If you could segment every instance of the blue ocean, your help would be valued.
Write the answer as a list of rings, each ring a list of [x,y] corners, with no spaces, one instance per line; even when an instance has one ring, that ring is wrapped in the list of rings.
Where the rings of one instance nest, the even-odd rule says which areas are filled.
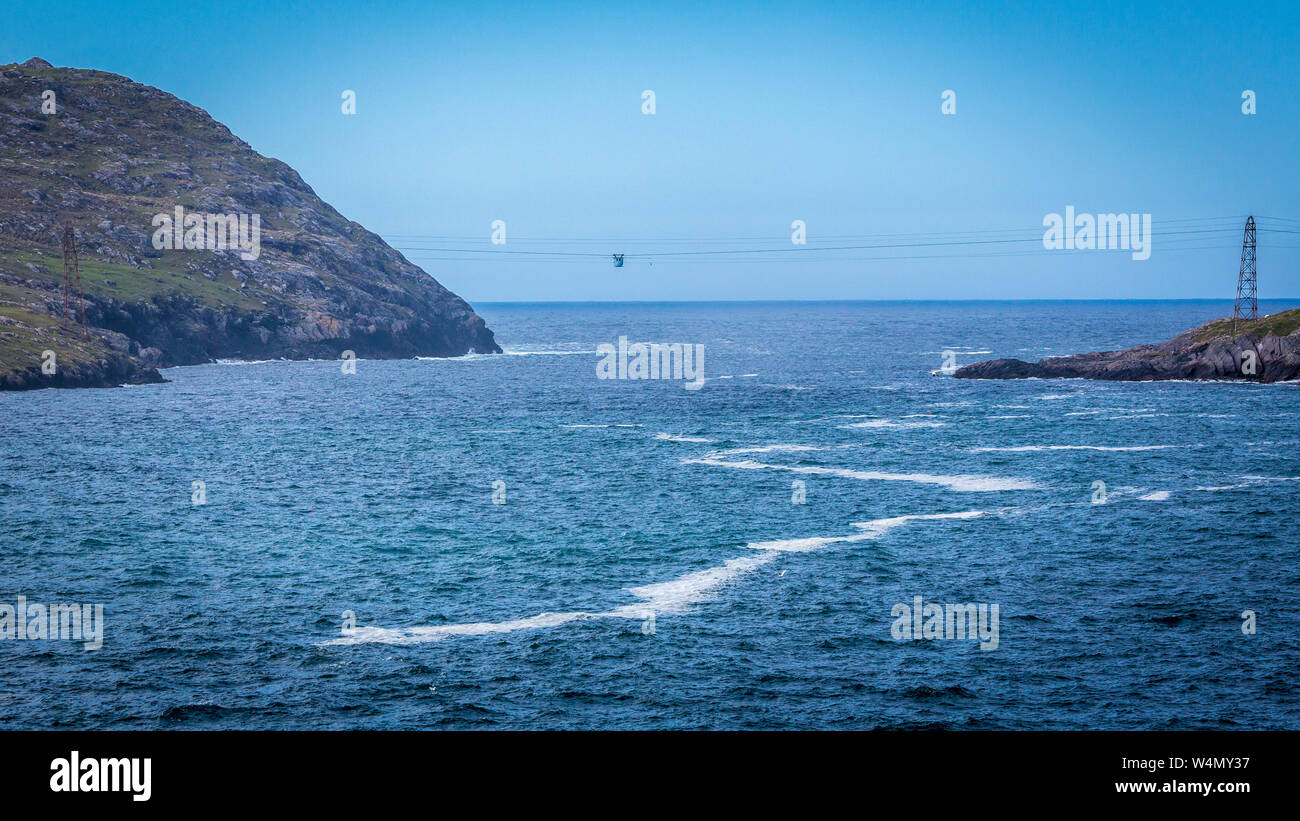
[[[447,360],[337,361],[224,362],[165,370],[166,385],[4,394],[0,399],[0,603],[102,603],[103,647],[53,640],[0,640],[0,727],[7,729],[875,729],[1300,729],[1300,385],[953,380],[942,368],[1002,356],[1030,359],[1160,341],[1231,310],[1231,302],[961,302],[476,304],[507,353]],[[685,379],[598,379],[599,349],[620,340],[700,345],[703,385],[688,390]],[[916,601],[997,606],[996,647],[972,638],[895,634]],[[1298,307],[1262,301],[1261,313]]]

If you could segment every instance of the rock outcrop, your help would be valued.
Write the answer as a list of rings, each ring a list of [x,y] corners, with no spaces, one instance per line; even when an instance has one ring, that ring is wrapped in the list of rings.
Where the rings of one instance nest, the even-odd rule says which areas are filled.
[[[1253,320],[1219,319],[1183,333],[1164,343],[1140,346],[1126,350],[1088,353],[1046,359],[1031,363],[1015,359],[1000,359],[970,364],[957,370],[953,377],[974,379],[1081,378],[1122,381],[1183,380],[1232,380],[1272,382],[1300,379],[1300,308]]]
[[[470,306],[373,234],[327,205],[287,164],[260,155],[204,111],[165,92],[105,72],[55,67],[34,57],[22,64],[0,66],[0,279],[0,389],[160,381],[155,367],[202,363],[218,358],[332,358],[349,349],[362,359],[500,352],[492,333]],[[188,214],[258,215],[261,245],[255,259],[237,249],[155,249],[155,215],[173,214],[179,205]],[[62,224],[75,226],[89,335],[76,326],[62,327]],[[52,375],[40,370],[50,350],[60,365]]]

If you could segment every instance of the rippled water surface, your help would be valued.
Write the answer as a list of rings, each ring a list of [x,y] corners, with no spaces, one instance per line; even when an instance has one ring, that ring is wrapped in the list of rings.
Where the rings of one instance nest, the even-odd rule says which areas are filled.
[[[71,641],[0,641],[0,726],[98,728],[1300,728],[1295,672],[1300,665],[1300,387],[1293,385],[958,380],[929,374],[954,350],[958,364],[1006,355],[1026,359],[1161,340],[1231,309],[1230,304],[1182,303],[917,303],[477,306],[510,354],[449,360],[360,361],[353,376],[332,361],[217,364],[164,371],[169,384],[108,390],[43,391],[0,396],[0,601],[104,603],[104,648],[90,653]],[[677,381],[598,381],[596,346],[619,339],[703,344],[706,384],[696,392]],[[1001,617],[996,651],[969,641],[895,641],[891,608],[919,596],[929,603],[997,603]],[[1242,633],[1242,611],[1257,612],[1257,634]],[[207,504],[192,504],[192,482],[204,482]],[[804,482],[807,504],[793,504],[794,481]],[[354,612],[358,629],[342,631],[343,611]]]

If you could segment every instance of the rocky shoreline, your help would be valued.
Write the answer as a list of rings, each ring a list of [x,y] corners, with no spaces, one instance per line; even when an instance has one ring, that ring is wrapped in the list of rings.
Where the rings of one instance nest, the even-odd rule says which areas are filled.
[[[1139,346],[1125,350],[1087,353],[1044,359],[1034,363],[1007,358],[970,364],[955,371],[954,378],[971,379],[1079,378],[1118,381],[1201,380],[1226,380],[1268,383],[1300,379],[1300,308],[1253,320],[1218,319],[1184,332],[1164,343]]]

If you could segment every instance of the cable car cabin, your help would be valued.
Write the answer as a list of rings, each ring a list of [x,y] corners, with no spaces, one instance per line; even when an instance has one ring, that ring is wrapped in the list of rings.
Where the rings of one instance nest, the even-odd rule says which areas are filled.
[[[613,257],[615,267],[623,267],[624,261],[624,254],[614,254]]]

